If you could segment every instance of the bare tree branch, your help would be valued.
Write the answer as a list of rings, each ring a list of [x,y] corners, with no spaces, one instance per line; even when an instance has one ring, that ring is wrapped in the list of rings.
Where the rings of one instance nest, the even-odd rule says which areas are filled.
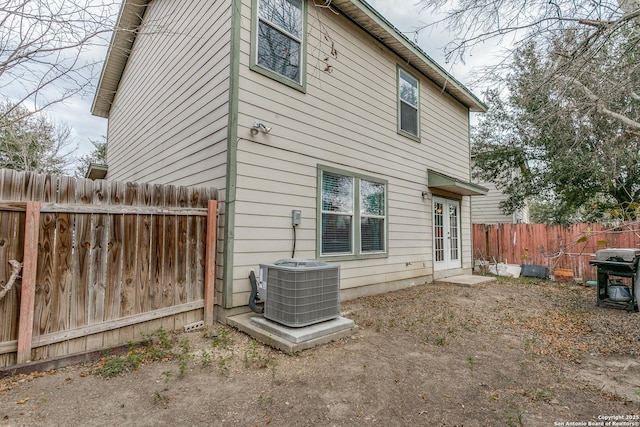
[[[15,260],[9,260],[9,264],[11,264],[12,268],[12,272],[8,281],[0,291],[0,300],[2,300],[11,289],[13,286],[15,281],[20,277],[19,275],[22,268],[23,264]]]
[[[22,112],[28,115],[42,111],[51,105],[65,100],[77,94],[88,93],[99,70],[102,52],[94,59],[91,50],[99,46],[106,46],[114,25],[119,2],[112,0],[0,0],[0,88],[2,100],[16,106],[27,106]],[[17,119],[15,109],[3,111],[4,117],[8,115]]]
[[[631,119],[624,115],[608,109],[605,105],[605,100],[595,94],[585,85],[578,80],[574,78],[558,75],[557,78],[562,81],[570,85],[577,87],[594,104],[598,112],[621,122],[625,125],[631,128],[640,130],[640,122]]]

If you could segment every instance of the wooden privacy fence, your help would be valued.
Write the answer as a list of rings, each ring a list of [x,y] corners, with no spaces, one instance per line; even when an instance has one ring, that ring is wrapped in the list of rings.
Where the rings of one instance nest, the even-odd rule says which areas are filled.
[[[589,264],[597,250],[608,248],[640,248],[640,230],[637,223],[629,223],[614,227],[597,224],[576,224],[565,227],[540,224],[473,224],[473,242],[474,258],[494,262],[501,262],[513,264],[534,264],[548,267],[551,273],[558,268],[572,270],[575,278],[581,278],[585,281],[596,280],[597,269]]]
[[[213,322],[217,191],[212,188],[196,188],[88,180],[20,172],[0,169],[0,367],[111,347],[140,339],[162,327],[170,331],[198,321]]]

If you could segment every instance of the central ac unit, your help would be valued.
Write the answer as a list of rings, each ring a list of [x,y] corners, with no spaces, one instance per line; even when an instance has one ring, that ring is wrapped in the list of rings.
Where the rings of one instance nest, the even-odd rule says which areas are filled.
[[[339,293],[340,287],[339,266],[316,260],[286,259],[270,264],[260,264],[259,284],[260,294],[264,301],[264,317],[275,322],[291,327],[302,327],[339,317]]]

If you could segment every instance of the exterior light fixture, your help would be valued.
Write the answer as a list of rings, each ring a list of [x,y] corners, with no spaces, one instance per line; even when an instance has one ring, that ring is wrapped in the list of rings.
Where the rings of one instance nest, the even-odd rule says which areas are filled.
[[[255,121],[251,129],[251,134],[255,136],[256,135],[260,132],[267,134],[271,131],[271,127],[269,127],[262,123]]]

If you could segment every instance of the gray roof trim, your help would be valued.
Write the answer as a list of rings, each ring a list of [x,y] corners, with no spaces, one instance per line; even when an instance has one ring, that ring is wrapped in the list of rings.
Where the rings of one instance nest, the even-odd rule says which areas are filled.
[[[468,196],[475,196],[486,195],[489,190],[487,188],[474,183],[463,181],[445,174],[431,170],[428,170],[428,188],[435,188],[457,194]]]

